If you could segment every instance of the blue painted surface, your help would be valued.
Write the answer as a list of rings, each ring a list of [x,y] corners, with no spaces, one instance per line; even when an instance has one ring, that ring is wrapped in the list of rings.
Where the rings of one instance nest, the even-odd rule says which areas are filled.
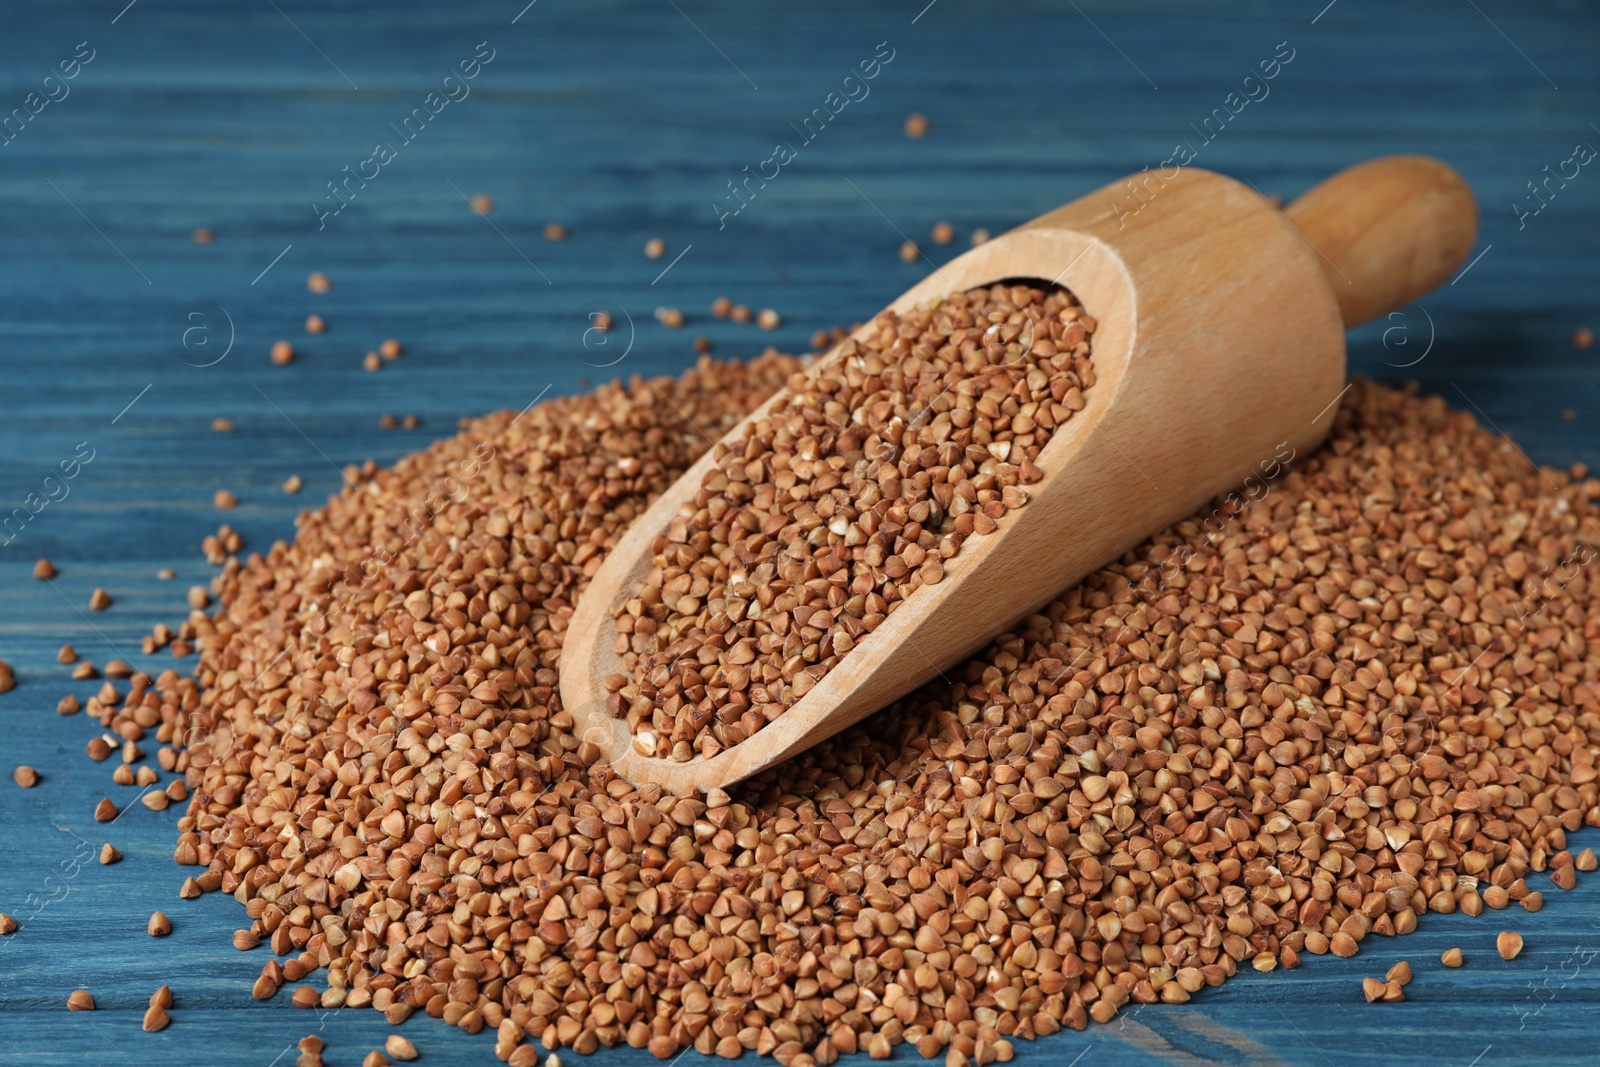
[[[197,545],[220,521],[210,497],[225,486],[242,500],[228,518],[256,548],[291,535],[293,514],[334,490],[338,463],[393,458],[453,429],[453,420],[616,373],[681,369],[699,332],[724,355],[803,346],[812,329],[865,318],[926,271],[895,258],[903,234],[923,241],[937,219],[955,223],[959,250],[975,225],[998,232],[1144,165],[1156,165],[1285,41],[1295,57],[1196,159],[1289,196],[1351,161],[1399,149],[1437,153],[1465,172],[1483,201],[1482,258],[1454,285],[1352,337],[1352,369],[1394,381],[1412,375],[1459,407],[1475,406],[1543,463],[1600,462],[1598,353],[1573,350],[1574,327],[1600,324],[1600,176],[1585,167],[1534,216],[1527,186],[1600,137],[1600,13],[1584,2],[1274,3],[933,3],[775,5],[549,0],[417,4],[98,0],[9,6],[0,22],[0,117],[23,102],[84,41],[94,56],[0,151],[0,514],[20,505],[84,441],[94,458],[0,553],[0,655],[16,667],[20,687],[0,698],[0,760],[39,767],[46,781],[27,793],[0,779],[0,907],[25,923],[0,945],[0,1063],[269,1064],[300,1036],[321,1029],[329,1064],[354,1064],[388,1032],[373,1011],[325,1018],[247,996],[265,950],[239,954],[228,941],[243,914],[230,899],[178,900],[182,872],[169,861],[177,814],[133,806],[109,829],[91,820],[97,799],[133,797],[81,755],[91,724],[53,713],[62,692],[90,693],[53,660],[64,640],[98,663],[116,654],[150,670],[137,641],[156,622],[182,619],[184,586],[209,579]],[[1296,974],[1251,975],[1181,1007],[1142,1007],[1113,1024],[1018,1047],[1022,1063],[1470,1064],[1595,1062],[1600,896],[1588,882],[1532,915],[1425,917],[1416,935],[1374,944],[1354,960],[1310,959]],[[483,41],[494,58],[320,231],[314,207],[343,169],[361,161]],[[791,130],[882,41],[894,57],[809,145]],[[431,1062],[490,1062],[491,1041],[418,1018],[404,1028]],[[799,146],[795,159],[720,230],[714,204],[782,140]],[[583,311],[603,303],[635,324],[629,351],[585,348]],[[1418,974],[1403,1005],[1365,1006],[1358,982],[1406,957]],[[784,314],[775,334],[711,319],[704,309],[718,294]],[[177,992],[171,1029],[143,1035],[138,1022],[147,994],[164,982]],[[186,349],[173,338],[207,302],[224,310],[235,338],[227,359],[200,369],[230,330],[215,314]],[[389,335],[405,340],[408,355],[373,376],[360,356]],[[1502,926],[1523,931],[1529,948],[1511,964],[1492,952]],[[690,325],[667,332],[651,316],[659,304],[683,307]],[[421,416],[415,433],[377,429],[383,411]],[[144,921],[158,907],[173,918],[172,937],[152,942]],[[99,1012],[66,1014],[67,992],[93,989]],[[288,369],[265,359],[279,336],[303,353]],[[1450,944],[1466,949],[1468,967],[1447,972],[1433,961]],[[489,225],[462,201],[481,191],[498,201]],[[39,555],[62,567],[53,587],[28,576]],[[105,614],[82,611],[97,584],[117,597]],[[313,310],[329,319],[329,334],[306,338],[299,324]],[[929,117],[924,140],[900,132],[909,111]],[[306,293],[309,270],[333,276],[332,294]],[[108,838],[126,857],[112,869],[93,860]],[[307,482],[299,499],[276,488],[292,472]],[[542,239],[549,220],[570,229],[564,244]],[[657,234],[669,247],[659,262],[640,251]],[[648,1060],[627,1050],[599,1054],[606,1064]],[[208,431],[217,414],[238,423],[232,436]],[[188,240],[197,225],[217,230],[209,247]]]

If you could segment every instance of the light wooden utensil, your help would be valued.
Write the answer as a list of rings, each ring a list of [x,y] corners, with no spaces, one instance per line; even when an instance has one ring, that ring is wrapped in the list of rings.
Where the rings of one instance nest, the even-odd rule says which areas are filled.
[[[592,579],[570,623],[562,655],[561,694],[581,739],[594,743],[622,776],[681,794],[728,785],[795,755],[885,706],[978,649],[1080,579],[1293,449],[1299,463],[1330,430],[1345,383],[1345,329],[1411,303],[1452,274],[1474,244],[1478,211],[1462,176],[1440,161],[1416,155],[1371,160],[1333,176],[1280,211],[1250,187],[1206,170],[1183,169],[1174,176],[1134,175],[1142,206],[1131,212],[1127,186],[1117,182],[965,253],[927,278],[890,305],[900,313],[932,298],[1008,279],[1033,279],[1069,288],[1098,322],[1091,350],[1097,377],[1082,411],[1055,432],[1036,462],[1044,473],[1026,506],[1005,516],[995,533],[967,538],[938,585],[920,588],[780,717],[737,746],[682,763],[636,753],[626,721],[607,714],[602,678],[622,672],[612,611],[650,569],[651,545],[716,464],[714,447],[630,527]],[[743,423],[722,440],[740,441]]]

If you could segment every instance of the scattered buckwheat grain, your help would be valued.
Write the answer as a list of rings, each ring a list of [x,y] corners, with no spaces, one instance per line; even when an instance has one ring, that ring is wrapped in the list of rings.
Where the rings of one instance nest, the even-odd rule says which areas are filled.
[[[307,279],[307,289],[314,294],[324,294],[330,291],[333,285],[329,276],[321,272],[312,272]]]
[[[1504,931],[1497,936],[1496,947],[1498,952],[1502,959],[1509,960],[1514,959],[1523,949],[1523,939],[1519,933]]]
[[[20,787],[25,789],[35,787],[40,779],[40,775],[33,767],[26,765],[20,765],[14,771],[12,776],[15,783]]]
[[[47,558],[40,558],[33,568],[33,576],[39,580],[50,580],[57,576],[58,572],[52,562]]]
[[[905,134],[911,139],[920,139],[928,132],[928,120],[919,113],[912,113],[905,119],[904,126]]]
[[[283,366],[290,364],[294,359],[296,354],[292,345],[286,340],[277,340],[271,347],[269,355],[270,361],[276,365]]]

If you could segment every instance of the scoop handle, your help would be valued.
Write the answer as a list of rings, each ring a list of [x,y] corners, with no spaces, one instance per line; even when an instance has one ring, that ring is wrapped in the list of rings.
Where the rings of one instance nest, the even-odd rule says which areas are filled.
[[[1478,224],[1477,203],[1465,179],[1453,168],[1439,160],[1422,155],[1393,155],[1364,162],[1334,174],[1290,203],[1283,213],[1318,253],[1347,327],[1352,327],[1402,307],[1441,284],[1458,270],[1475,243]]]

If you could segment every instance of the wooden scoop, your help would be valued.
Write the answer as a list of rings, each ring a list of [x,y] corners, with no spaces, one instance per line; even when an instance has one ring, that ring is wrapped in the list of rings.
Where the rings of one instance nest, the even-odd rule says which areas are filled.
[[[1280,211],[1250,187],[1203,169],[1133,175],[1143,203],[1135,212],[1121,181],[1045,215],[956,258],[892,303],[897,313],[948,294],[1015,278],[1062,284],[1099,320],[1090,351],[1098,376],[1082,410],[1057,430],[1036,460],[1044,478],[1029,486],[1031,501],[1006,516],[995,533],[967,538],[939,584],[920,588],[774,722],[715,757],[680,762],[637,754],[627,722],[607,714],[602,678],[623,672],[612,612],[650,569],[652,543],[700,486],[720,449],[711,449],[631,526],[593,577],[570,623],[562,655],[561,694],[581,739],[596,744],[612,767],[635,784],[653,782],[679,795],[728,785],[790,757],[864,718],[970,654],[1094,570],[1288,454],[1303,459],[1331,428],[1345,382],[1345,329],[1405,305],[1451,276],[1474,244],[1478,215],[1471,190],[1453,168],[1427,157],[1394,155],[1343,170]],[[723,439],[736,447],[745,429],[742,423]]]

